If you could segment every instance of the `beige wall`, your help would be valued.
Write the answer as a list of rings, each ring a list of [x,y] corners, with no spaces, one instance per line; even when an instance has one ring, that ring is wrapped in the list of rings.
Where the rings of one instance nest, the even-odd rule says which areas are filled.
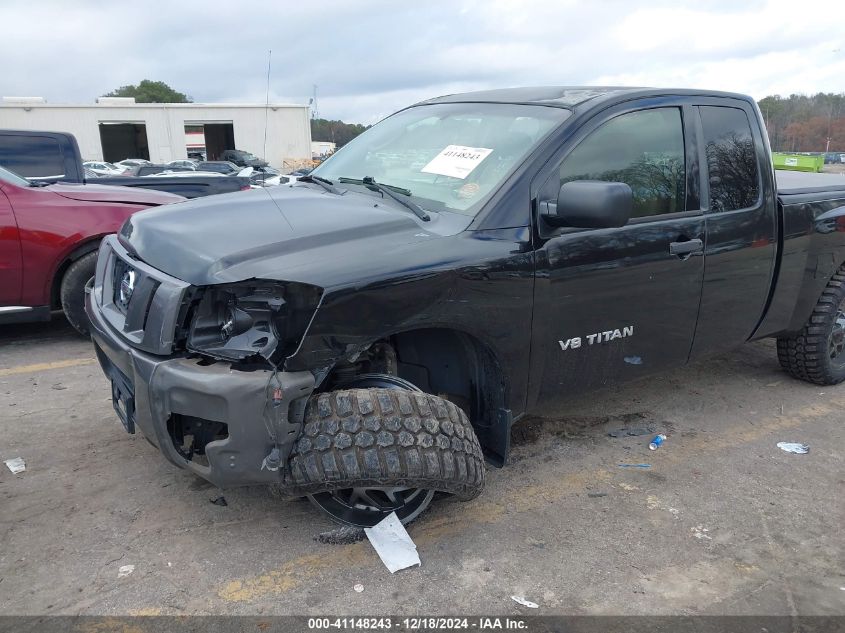
[[[71,106],[48,104],[0,104],[0,128],[71,132],[76,137],[84,160],[103,160],[99,131],[99,122],[145,123],[151,161],[164,162],[186,157],[184,122],[233,122],[236,147],[264,157],[272,166],[281,167],[284,159],[311,159],[311,139],[308,106],[271,104],[267,112],[267,136],[266,155],[264,149],[265,106],[188,104],[109,106],[105,105]]]

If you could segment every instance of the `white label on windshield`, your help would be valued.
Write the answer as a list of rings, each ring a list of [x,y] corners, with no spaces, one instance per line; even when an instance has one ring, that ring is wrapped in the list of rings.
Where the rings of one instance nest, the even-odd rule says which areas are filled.
[[[421,171],[427,173],[464,179],[486,158],[492,153],[493,149],[468,147],[457,145],[449,145],[430,161]]]

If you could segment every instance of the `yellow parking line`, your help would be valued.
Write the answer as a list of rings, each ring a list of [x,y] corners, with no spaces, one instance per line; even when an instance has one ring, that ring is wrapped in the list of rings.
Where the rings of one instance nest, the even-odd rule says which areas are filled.
[[[83,358],[81,359],[72,359],[12,367],[4,369],[0,369],[0,377],[4,377],[14,375],[40,372],[49,370],[88,365],[96,362],[94,358]]]

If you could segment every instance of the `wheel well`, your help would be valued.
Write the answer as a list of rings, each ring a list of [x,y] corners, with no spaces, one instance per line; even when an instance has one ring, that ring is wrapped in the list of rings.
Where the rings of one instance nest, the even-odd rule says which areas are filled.
[[[61,309],[60,292],[62,280],[68,268],[76,261],[82,257],[92,252],[97,251],[101,240],[103,236],[97,236],[78,246],[62,260],[57,268],[52,281],[50,295],[50,304],[52,309]]]
[[[505,377],[495,356],[490,349],[473,336],[460,331],[436,328],[415,330],[399,333],[375,343],[353,363],[337,364],[322,385],[328,389],[351,380],[357,374],[376,372],[392,374],[409,381],[427,393],[446,398],[464,410],[471,421],[485,453],[494,464],[501,465],[506,460],[510,433],[510,412],[507,407]]]

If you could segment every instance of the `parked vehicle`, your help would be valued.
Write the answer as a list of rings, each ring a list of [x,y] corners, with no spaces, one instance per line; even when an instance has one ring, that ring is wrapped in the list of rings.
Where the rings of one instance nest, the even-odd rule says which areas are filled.
[[[248,152],[242,150],[232,149],[223,151],[219,160],[231,162],[240,167],[263,167],[268,165],[268,162]]]
[[[366,131],[294,185],[201,201],[131,217],[119,235],[106,238],[87,305],[98,359],[113,386],[115,409],[129,433],[139,427],[170,461],[222,487],[252,484],[277,485],[286,496],[305,496],[339,522],[368,527],[394,511],[406,522],[420,514],[438,490],[466,499],[481,493],[485,474],[482,453],[496,466],[507,461],[512,422],[529,413],[560,415],[568,397],[667,370],[763,337],[776,338],[780,363],[788,374],[816,384],[833,385],[845,378],[845,177],[775,172],[759,110],[751,97],[728,93],[670,89],[525,88],[446,96],[404,109]]]
[[[251,183],[257,186],[277,186],[283,184],[289,184],[296,181],[296,177],[283,174],[278,170],[268,166],[254,170],[250,177]]]
[[[193,160],[174,160],[165,164],[169,167],[180,167],[186,169],[192,170],[196,170],[198,162]]]
[[[83,167],[87,168],[99,176],[116,176],[125,174],[127,170],[126,168],[119,167],[111,163],[94,161],[83,161]]]
[[[197,169],[203,171],[214,171],[226,175],[235,174],[240,171],[241,167],[229,161],[206,161],[198,163]]]
[[[115,232],[132,213],[160,205],[184,200],[180,197],[160,192],[90,184],[34,183],[0,166],[0,291],[0,323],[50,320],[52,310],[62,309],[71,325],[83,334],[88,334],[88,321],[84,311],[84,286],[94,274],[99,243],[104,235]]]
[[[12,171],[30,179],[46,182],[86,182],[94,172],[83,165],[75,137],[69,133],[53,132],[0,130],[0,166],[5,166]],[[194,173],[192,178],[143,178],[138,175],[167,171],[188,171],[183,167],[147,164],[132,168],[130,175],[108,176],[108,184],[129,187],[153,189],[191,198],[250,189],[250,183],[247,177],[220,178]],[[28,150],[31,155],[17,153]]]
[[[129,170],[142,165],[146,165],[150,164],[150,161],[143,159],[138,159],[128,158],[113,164],[119,167]]]

